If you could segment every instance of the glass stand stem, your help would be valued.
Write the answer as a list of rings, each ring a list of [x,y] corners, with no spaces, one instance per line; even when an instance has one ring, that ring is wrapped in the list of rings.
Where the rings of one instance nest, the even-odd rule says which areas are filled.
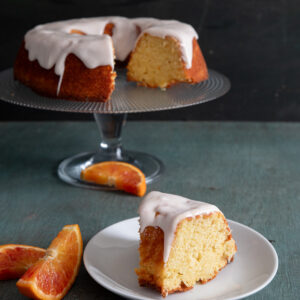
[[[101,138],[100,147],[97,153],[95,154],[93,163],[105,160],[123,160],[121,161],[127,160],[125,156],[125,151],[123,151],[122,146],[121,138],[122,128],[125,124],[127,116],[127,114],[104,114],[94,113],[94,117],[100,133]]]

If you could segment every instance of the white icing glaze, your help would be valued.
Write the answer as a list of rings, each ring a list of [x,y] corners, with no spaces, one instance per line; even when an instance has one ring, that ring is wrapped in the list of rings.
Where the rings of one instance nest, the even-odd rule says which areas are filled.
[[[145,33],[164,38],[168,36],[174,37],[179,41],[183,60],[186,64],[187,69],[191,68],[192,62],[193,48],[192,43],[194,38],[198,38],[197,34],[191,25],[172,20],[160,20],[152,18],[140,18],[130,19],[122,17],[101,17],[97,18],[77,19],[50,23],[37,26],[25,34],[25,47],[29,53],[29,59],[32,61],[36,59],[43,68],[48,69],[54,68],[55,73],[60,77],[57,89],[57,94],[59,93],[60,87],[64,72],[65,60],[70,53],[74,54],[84,63],[87,68],[94,68],[108,65],[114,68],[114,53],[117,60],[124,61],[134,48],[139,38]],[[103,34],[105,26],[110,23],[114,24],[112,37]],[[72,30],[78,30],[83,32],[87,35],[70,34]],[[138,34],[138,28],[142,31]]]
[[[191,200],[180,196],[153,191],[148,194],[142,201],[139,208],[140,222],[140,232],[143,232],[147,226],[160,227],[164,233],[164,255],[163,259],[165,263],[167,263],[178,222],[186,218],[208,214],[221,211],[215,206],[207,203]]]

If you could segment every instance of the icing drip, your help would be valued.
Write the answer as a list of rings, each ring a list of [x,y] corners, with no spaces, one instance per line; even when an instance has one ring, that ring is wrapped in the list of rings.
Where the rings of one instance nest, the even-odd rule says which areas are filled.
[[[180,196],[162,193],[160,192],[150,192],[142,201],[139,208],[140,220],[140,232],[143,232],[147,226],[160,227],[164,233],[164,255],[163,259],[166,264],[169,256],[177,225],[183,219],[200,215],[209,214],[213,212],[221,212],[216,206],[207,203],[191,200]]]
[[[95,68],[99,66],[109,66],[114,67],[114,53],[117,60],[124,61],[134,48],[139,38],[145,33],[164,38],[167,36],[173,36],[179,41],[182,54],[182,58],[185,63],[187,68],[191,68],[193,51],[192,46],[193,39],[198,37],[192,26],[173,20],[160,20],[152,18],[141,18],[129,19],[122,17],[101,17],[97,18],[78,19],[49,23],[37,26],[25,34],[25,47],[29,53],[29,60],[33,61],[36,59],[43,68],[48,69],[54,67],[54,71],[59,77],[59,81],[57,89],[58,95],[63,77],[66,57],[71,53],[75,54],[85,65],[88,68]],[[103,34],[105,28],[107,24],[114,24],[112,37]],[[75,34],[70,34],[72,30],[76,30],[85,33],[85,35]]]

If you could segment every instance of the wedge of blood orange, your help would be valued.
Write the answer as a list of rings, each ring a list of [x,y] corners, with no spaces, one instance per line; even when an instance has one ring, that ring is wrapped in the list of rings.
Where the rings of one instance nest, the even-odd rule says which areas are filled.
[[[32,246],[13,244],[0,245],[0,280],[4,280],[20,278],[27,270],[30,267],[46,254],[46,250],[44,249]]]
[[[63,228],[52,242],[46,252],[46,255],[35,264],[27,270],[25,274],[18,280],[17,287],[22,294],[33,299],[53,300],[62,299],[66,294],[75,280],[76,276],[78,273],[82,256],[82,249],[83,247],[81,233],[78,225],[68,225]]]
[[[121,162],[115,161],[108,161],[95,164],[88,167],[81,172],[81,178],[87,181],[103,185],[112,186],[119,190],[121,190],[141,197],[145,194],[146,190],[146,183],[145,176],[141,170],[134,166],[128,163]]]

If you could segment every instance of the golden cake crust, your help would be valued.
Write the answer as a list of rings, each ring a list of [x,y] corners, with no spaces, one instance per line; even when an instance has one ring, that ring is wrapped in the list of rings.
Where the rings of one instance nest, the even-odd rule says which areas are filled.
[[[65,70],[59,93],[57,95],[57,88],[59,80],[59,76],[55,74],[54,67],[49,70],[42,68],[36,60],[32,61],[28,60],[28,52],[23,44],[19,51],[14,67],[14,78],[28,86],[35,91],[42,95],[55,98],[59,98],[82,101],[97,101],[104,102],[108,100],[114,88],[114,82],[115,74],[112,70],[111,66],[100,66],[94,69],[90,69],[86,68],[82,61],[73,54],[69,54],[66,59],[65,66]],[[80,74],[79,76],[75,74]]]
[[[208,79],[208,72],[205,60],[203,56],[202,52],[196,39],[194,37],[193,44],[193,53],[192,66],[189,70],[185,68],[185,72],[187,77],[190,81],[192,83],[197,83]]]
[[[155,289],[164,297],[165,297],[170,294],[174,293],[185,292],[189,290],[193,289],[193,287],[188,287],[183,283],[182,282],[181,286],[176,289],[175,289],[168,291],[163,290],[162,287],[159,286],[154,283],[151,283],[145,280],[141,279],[139,279],[139,285],[144,287],[148,287],[154,289]]]
[[[31,61],[29,59],[28,52],[25,48],[25,42],[23,41],[16,58],[14,66],[14,78],[33,89],[33,90],[42,95],[55,98],[61,98],[69,100],[106,102],[114,89],[114,80],[116,75],[111,66],[100,66],[93,69],[87,68],[82,61],[73,54],[68,55],[65,62],[65,69],[59,93],[57,95],[57,88],[59,80],[59,76],[55,74],[54,67],[48,70],[40,66],[37,60]],[[113,24],[107,24],[105,30],[105,34],[112,35]],[[70,33],[84,34],[84,33],[75,29]]]

